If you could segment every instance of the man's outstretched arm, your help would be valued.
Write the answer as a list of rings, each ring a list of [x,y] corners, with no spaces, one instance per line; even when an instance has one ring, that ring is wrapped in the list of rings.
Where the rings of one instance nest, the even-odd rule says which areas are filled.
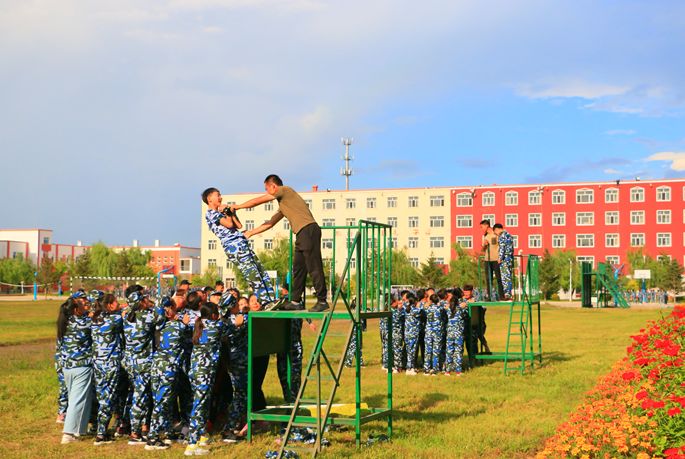
[[[266,231],[271,228],[276,224],[283,218],[283,214],[280,211],[274,214],[270,220],[257,227],[252,230],[248,230],[242,233],[247,239],[254,235],[259,234]]]
[[[251,199],[241,204],[235,205],[231,205],[231,210],[236,210],[240,209],[253,208],[257,206],[271,201],[275,199],[275,197],[269,194],[264,194],[264,195]]]

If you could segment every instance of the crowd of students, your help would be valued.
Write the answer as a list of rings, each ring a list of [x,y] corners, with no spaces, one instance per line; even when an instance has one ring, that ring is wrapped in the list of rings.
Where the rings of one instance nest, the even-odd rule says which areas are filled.
[[[224,290],[220,281],[214,288],[188,289],[187,282],[172,294],[154,301],[140,285],[133,285],[126,290],[127,305],[120,305],[115,295],[95,290],[89,293],[77,290],[60,308],[57,325],[57,343],[55,361],[60,387],[57,423],[64,423],[62,444],[71,443],[88,434],[94,435],[95,446],[111,443],[115,436],[128,436],[128,445],[145,445],[146,450],[165,450],[175,441],[187,442],[185,455],[205,455],[209,431],[220,432],[224,443],[235,443],[246,435],[247,357],[247,315],[250,310],[259,310],[263,307],[257,296],[242,297],[237,289]],[[286,356],[279,356],[278,370],[286,399],[292,400],[293,392],[288,384]],[[255,383],[255,409],[266,408],[266,401],[260,387],[267,368],[258,369],[255,361],[255,372],[262,372],[261,380]],[[292,337],[295,356],[294,371],[301,367],[301,343],[298,335]],[[108,430],[114,416],[115,432],[112,436]]]

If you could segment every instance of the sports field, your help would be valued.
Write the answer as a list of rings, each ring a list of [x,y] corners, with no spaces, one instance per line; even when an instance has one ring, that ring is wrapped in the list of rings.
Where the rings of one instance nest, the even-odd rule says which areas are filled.
[[[582,396],[613,363],[624,355],[632,333],[636,332],[649,320],[666,313],[661,310],[588,310],[548,306],[542,311],[544,364],[531,374],[503,376],[501,363],[493,363],[468,372],[462,378],[439,376],[432,377],[396,375],[394,379],[394,437],[391,443],[378,443],[355,450],[353,431],[332,432],[326,436],[332,443],[320,457],[469,457],[529,457],[541,448],[544,441],[581,400]],[[55,423],[57,384],[53,363],[54,341],[54,323],[57,313],[58,301],[0,302],[0,431],[2,435],[2,450],[5,457],[180,457],[184,448],[179,445],[162,452],[146,452],[142,447],[128,446],[124,440],[96,448],[88,441],[60,446],[61,426]],[[383,406],[386,378],[380,367],[380,343],[377,321],[370,321],[364,337],[364,358],[367,364],[363,372],[363,399],[371,406]],[[230,446],[212,444],[212,457],[263,457],[267,449],[275,449],[275,434],[258,434],[253,443]],[[488,339],[493,350],[501,350],[506,336],[507,311],[491,308],[488,312]],[[270,403],[281,403],[280,389],[273,361],[264,385]],[[354,401],[353,371],[346,370],[338,396],[338,402]],[[372,434],[386,433],[383,424],[364,425],[363,442]],[[309,352],[314,332],[304,327],[305,354]]]

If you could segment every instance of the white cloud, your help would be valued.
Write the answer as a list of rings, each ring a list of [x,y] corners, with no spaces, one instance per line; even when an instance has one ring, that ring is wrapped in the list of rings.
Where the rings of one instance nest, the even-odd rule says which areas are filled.
[[[623,129],[613,129],[615,130],[611,130],[605,131],[605,134],[611,136],[629,136],[635,134],[636,132],[635,130]]]
[[[518,94],[527,97],[536,99],[547,98],[572,98],[593,99],[624,94],[629,91],[630,87],[623,85],[617,85],[594,82],[581,79],[560,79],[559,81],[545,82],[534,84],[530,84],[520,85],[517,89]]]
[[[674,171],[685,171],[685,152],[660,152],[650,156],[645,160],[650,161],[663,161],[670,162],[670,169]]]
[[[623,174],[623,172],[616,169],[610,168],[606,169],[604,169],[603,173],[610,175],[619,175]]]

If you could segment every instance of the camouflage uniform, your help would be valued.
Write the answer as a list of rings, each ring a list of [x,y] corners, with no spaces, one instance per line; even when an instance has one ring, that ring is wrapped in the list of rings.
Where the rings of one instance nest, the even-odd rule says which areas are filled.
[[[220,320],[196,319],[202,320],[203,329],[197,344],[194,345],[191,356],[191,365],[189,374],[193,395],[193,404],[190,419],[189,445],[197,444],[201,435],[205,434],[206,423],[208,418],[209,400],[216,373],[221,345],[221,339],[226,330],[226,324]]]
[[[499,241],[499,259],[501,260],[500,267],[504,294],[511,296],[513,287],[513,274],[514,252],[513,238],[507,231],[503,231],[499,236],[498,243]]]
[[[68,394],[66,385],[64,380],[64,376],[61,362],[60,357],[60,353],[61,341],[57,339],[56,343],[56,347],[54,357],[54,362],[55,368],[57,375],[59,387],[58,402],[58,416],[66,413],[68,405]]]
[[[408,304],[405,302],[405,316],[404,339],[406,346],[406,363],[405,368],[408,370],[417,368],[417,354],[419,338],[419,330],[421,323],[421,317],[423,314],[423,310],[416,304],[408,311]]]
[[[68,321],[66,330],[61,342],[59,358],[62,369],[67,369],[81,367],[92,367],[92,349],[91,320],[88,316],[71,316]]]
[[[219,221],[226,216],[216,210],[208,209],[206,215],[206,221],[210,230],[218,237],[227,256],[229,261],[236,264],[253,292],[258,298],[262,306],[274,301],[275,295],[272,287],[270,278],[259,261],[253,250],[251,248],[247,239],[238,229],[224,227]]]
[[[190,382],[189,374],[190,370],[191,356],[193,348],[192,338],[195,322],[199,317],[199,312],[189,309],[184,309],[185,313],[189,316],[189,320],[188,327],[184,330],[182,340],[182,353],[180,371],[177,378],[176,387],[176,391],[178,395],[179,403],[179,413],[182,422],[187,423],[189,422],[193,404],[193,394]]]
[[[439,367],[441,370],[445,368],[446,357],[447,337],[448,315],[448,303],[446,300],[442,300],[439,302],[440,310],[440,325],[441,335],[439,357]]]
[[[285,402],[293,402],[297,395],[301,382],[301,378],[303,354],[303,347],[301,337],[301,332],[303,324],[303,319],[291,319],[290,351],[289,353],[291,365],[291,380],[288,382],[288,373],[287,369],[288,363],[288,355],[284,353],[277,355],[277,371]]]
[[[159,335],[159,342],[152,360],[152,373],[153,407],[149,436],[149,440],[158,440],[161,434],[169,433],[171,429],[172,413],[172,405],[175,401],[177,377],[181,370],[183,354],[183,336],[188,328],[180,319],[183,315],[182,311],[177,312],[178,320],[166,318],[163,306],[156,308],[157,322],[156,328]]]
[[[151,380],[152,360],[154,341],[154,331],[155,325],[154,314],[153,310],[140,310],[135,312],[135,320],[131,323],[125,316],[124,321],[125,351],[124,356],[125,368],[129,376],[129,380],[133,388],[133,393],[130,412],[131,424],[131,432],[140,435],[142,427],[148,416],[151,391]]]
[[[233,388],[233,396],[230,407],[225,429],[227,430],[240,429],[244,424],[246,420],[247,408],[247,368],[248,364],[247,359],[248,350],[247,333],[247,316],[243,315],[245,320],[243,324],[239,326],[234,325],[237,315],[231,315],[226,325],[230,346],[230,354],[228,370]]]
[[[379,329],[382,349],[382,353],[381,360],[383,369],[387,369],[388,365],[387,363],[388,357],[387,341],[388,337],[388,320],[385,316],[379,319]]]
[[[403,304],[399,304],[397,308],[391,309],[392,317],[392,335],[393,357],[393,370],[401,370],[404,366],[403,364],[405,360],[404,354],[405,350],[404,345],[405,309]]]
[[[468,317],[466,310],[462,309],[461,307],[457,307],[455,312],[447,311],[448,320],[447,329],[447,337],[446,341],[447,349],[445,371],[460,373],[463,371],[462,359],[464,344],[464,332],[466,321]]]
[[[345,356],[344,365],[347,367],[352,367],[354,358],[355,358],[357,346],[357,335],[356,330],[354,332]],[[362,332],[366,330],[366,320],[362,318],[360,324]],[[362,347],[360,342],[360,365],[364,365],[364,362],[362,352]]]
[[[93,340],[93,362],[95,381],[96,396],[98,404],[97,431],[97,436],[105,436],[112,414],[115,405],[116,391],[121,371],[121,363],[123,348],[123,320],[121,314],[117,313],[103,313],[101,322],[93,322],[91,328]]]
[[[58,359],[61,364],[68,393],[68,408],[65,420],[64,432],[77,435],[84,435],[87,431],[87,427],[92,401],[92,350],[91,319],[87,316],[71,316],[68,320],[66,329],[60,344],[60,351]]]
[[[426,314],[425,348],[424,369],[425,373],[438,371],[439,367],[439,357],[441,337],[441,309],[439,304],[430,304],[427,309]]]

